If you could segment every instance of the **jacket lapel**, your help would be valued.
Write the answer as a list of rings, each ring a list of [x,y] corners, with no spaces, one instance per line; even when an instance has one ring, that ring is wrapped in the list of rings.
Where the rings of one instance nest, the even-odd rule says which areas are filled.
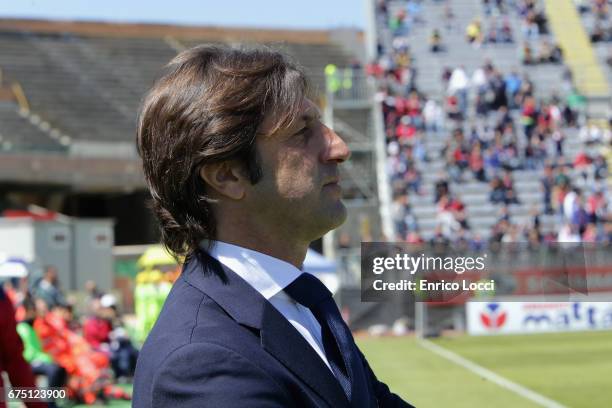
[[[349,402],[335,377],[319,356],[299,333],[270,303],[266,302],[268,304],[264,311],[263,322],[261,333],[261,340],[263,348],[276,358],[288,369],[298,376],[333,407],[349,406]]]
[[[184,267],[182,275],[185,280],[209,296],[238,323],[260,330],[261,345],[265,350],[305,383],[316,393],[333,407],[348,407],[349,403],[339,384],[329,369],[318,355],[295,328],[266,299],[239,276],[206,253],[202,251]]]

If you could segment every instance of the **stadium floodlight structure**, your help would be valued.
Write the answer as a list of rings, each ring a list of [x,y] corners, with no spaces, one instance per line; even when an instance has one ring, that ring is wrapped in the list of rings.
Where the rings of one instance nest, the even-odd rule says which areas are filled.
[[[394,238],[393,224],[391,218],[391,190],[386,169],[386,146],[384,125],[381,104],[375,98],[375,80],[367,77],[364,70],[356,65],[334,66],[330,64],[325,69],[325,97],[322,103],[326,125],[333,128],[347,143],[351,151],[351,159],[340,166],[344,194],[343,201],[348,209],[347,220],[340,228],[323,236],[323,251],[326,256],[339,262],[340,289],[335,296],[341,307],[351,315],[346,316],[351,323],[361,327],[361,322],[378,313],[381,305],[361,302],[360,287],[361,241],[385,241]],[[346,49],[351,49],[353,55],[359,56],[362,65],[374,55],[376,46],[374,3],[369,0],[362,2],[370,18],[365,31],[365,43],[361,40],[353,41],[352,47],[346,39],[338,38]]]
[[[345,257],[358,256],[360,241],[379,240],[393,235],[389,208],[390,204],[389,185],[386,179],[385,164],[384,131],[380,107],[373,98],[373,86],[360,69],[340,68],[340,87],[335,87],[329,83],[338,79],[327,76],[327,88],[324,112],[324,120],[327,126],[331,127],[344,138],[352,152],[351,159],[341,166],[341,173],[345,195],[343,200],[348,208],[348,220],[337,232],[332,231],[324,237],[324,254],[329,257]],[[337,233],[349,234],[352,238],[352,247],[350,253],[336,254]],[[359,280],[358,270],[343,270],[340,283],[344,286],[358,286]]]
[[[343,266],[340,278],[342,287],[359,287],[360,242],[392,239],[394,235],[391,213],[391,191],[386,169],[386,154],[384,125],[380,103],[375,100],[375,82],[366,76],[364,70],[359,68],[334,66],[330,65],[326,67],[325,84],[324,119],[327,126],[331,127],[345,139],[352,153],[351,159],[340,167],[345,195],[343,200],[348,208],[347,222],[340,228],[327,234],[322,241],[325,255],[332,258],[338,258]],[[365,59],[370,60],[376,51],[376,41],[374,7],[374,1],[366,0],[362,3],[366,8],[366,13],[369,17],[365,35]],[[343,242],[342,254],[337,252],[338,237],[341,233],[352,238],[349,247]]]

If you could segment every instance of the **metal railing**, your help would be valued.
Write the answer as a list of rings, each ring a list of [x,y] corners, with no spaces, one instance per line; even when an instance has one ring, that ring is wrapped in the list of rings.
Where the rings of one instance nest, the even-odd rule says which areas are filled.
[[[363,69],[355,68],[347,68],[337,67],[334,74],[325,75],[327,102],[332,103],[339,101],[368,101],[372,100],[373,95],[370,78],[365,73]]]

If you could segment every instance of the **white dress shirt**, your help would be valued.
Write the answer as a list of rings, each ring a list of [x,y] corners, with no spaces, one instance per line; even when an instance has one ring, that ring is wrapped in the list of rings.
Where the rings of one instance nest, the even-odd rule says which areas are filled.
[[[330,366],[325,354],[323,345],[320,325],[310,310],[295,301],[282,290],[299,277],[303,272],[294,266],[284,261],[256,251],[220,241],[212,241],[213,245],[209,254],[241,277],[275,307],[297,330],[331,370]]]

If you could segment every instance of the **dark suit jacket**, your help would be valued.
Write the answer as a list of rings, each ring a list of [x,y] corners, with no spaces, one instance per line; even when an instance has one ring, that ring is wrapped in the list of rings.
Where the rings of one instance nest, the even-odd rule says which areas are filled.
[[[410,407],[397,396],[391,393],[386,385],[378,381],[362,356],[369,378],[369,400],[349,403],[335,377],[312,348],[287,320],[262,296],[239,276],[205,253],[200,254],[185,265],[139,355],[133,389],[133,408],[167,407],[244,407],[248,408],[269,407]]]

